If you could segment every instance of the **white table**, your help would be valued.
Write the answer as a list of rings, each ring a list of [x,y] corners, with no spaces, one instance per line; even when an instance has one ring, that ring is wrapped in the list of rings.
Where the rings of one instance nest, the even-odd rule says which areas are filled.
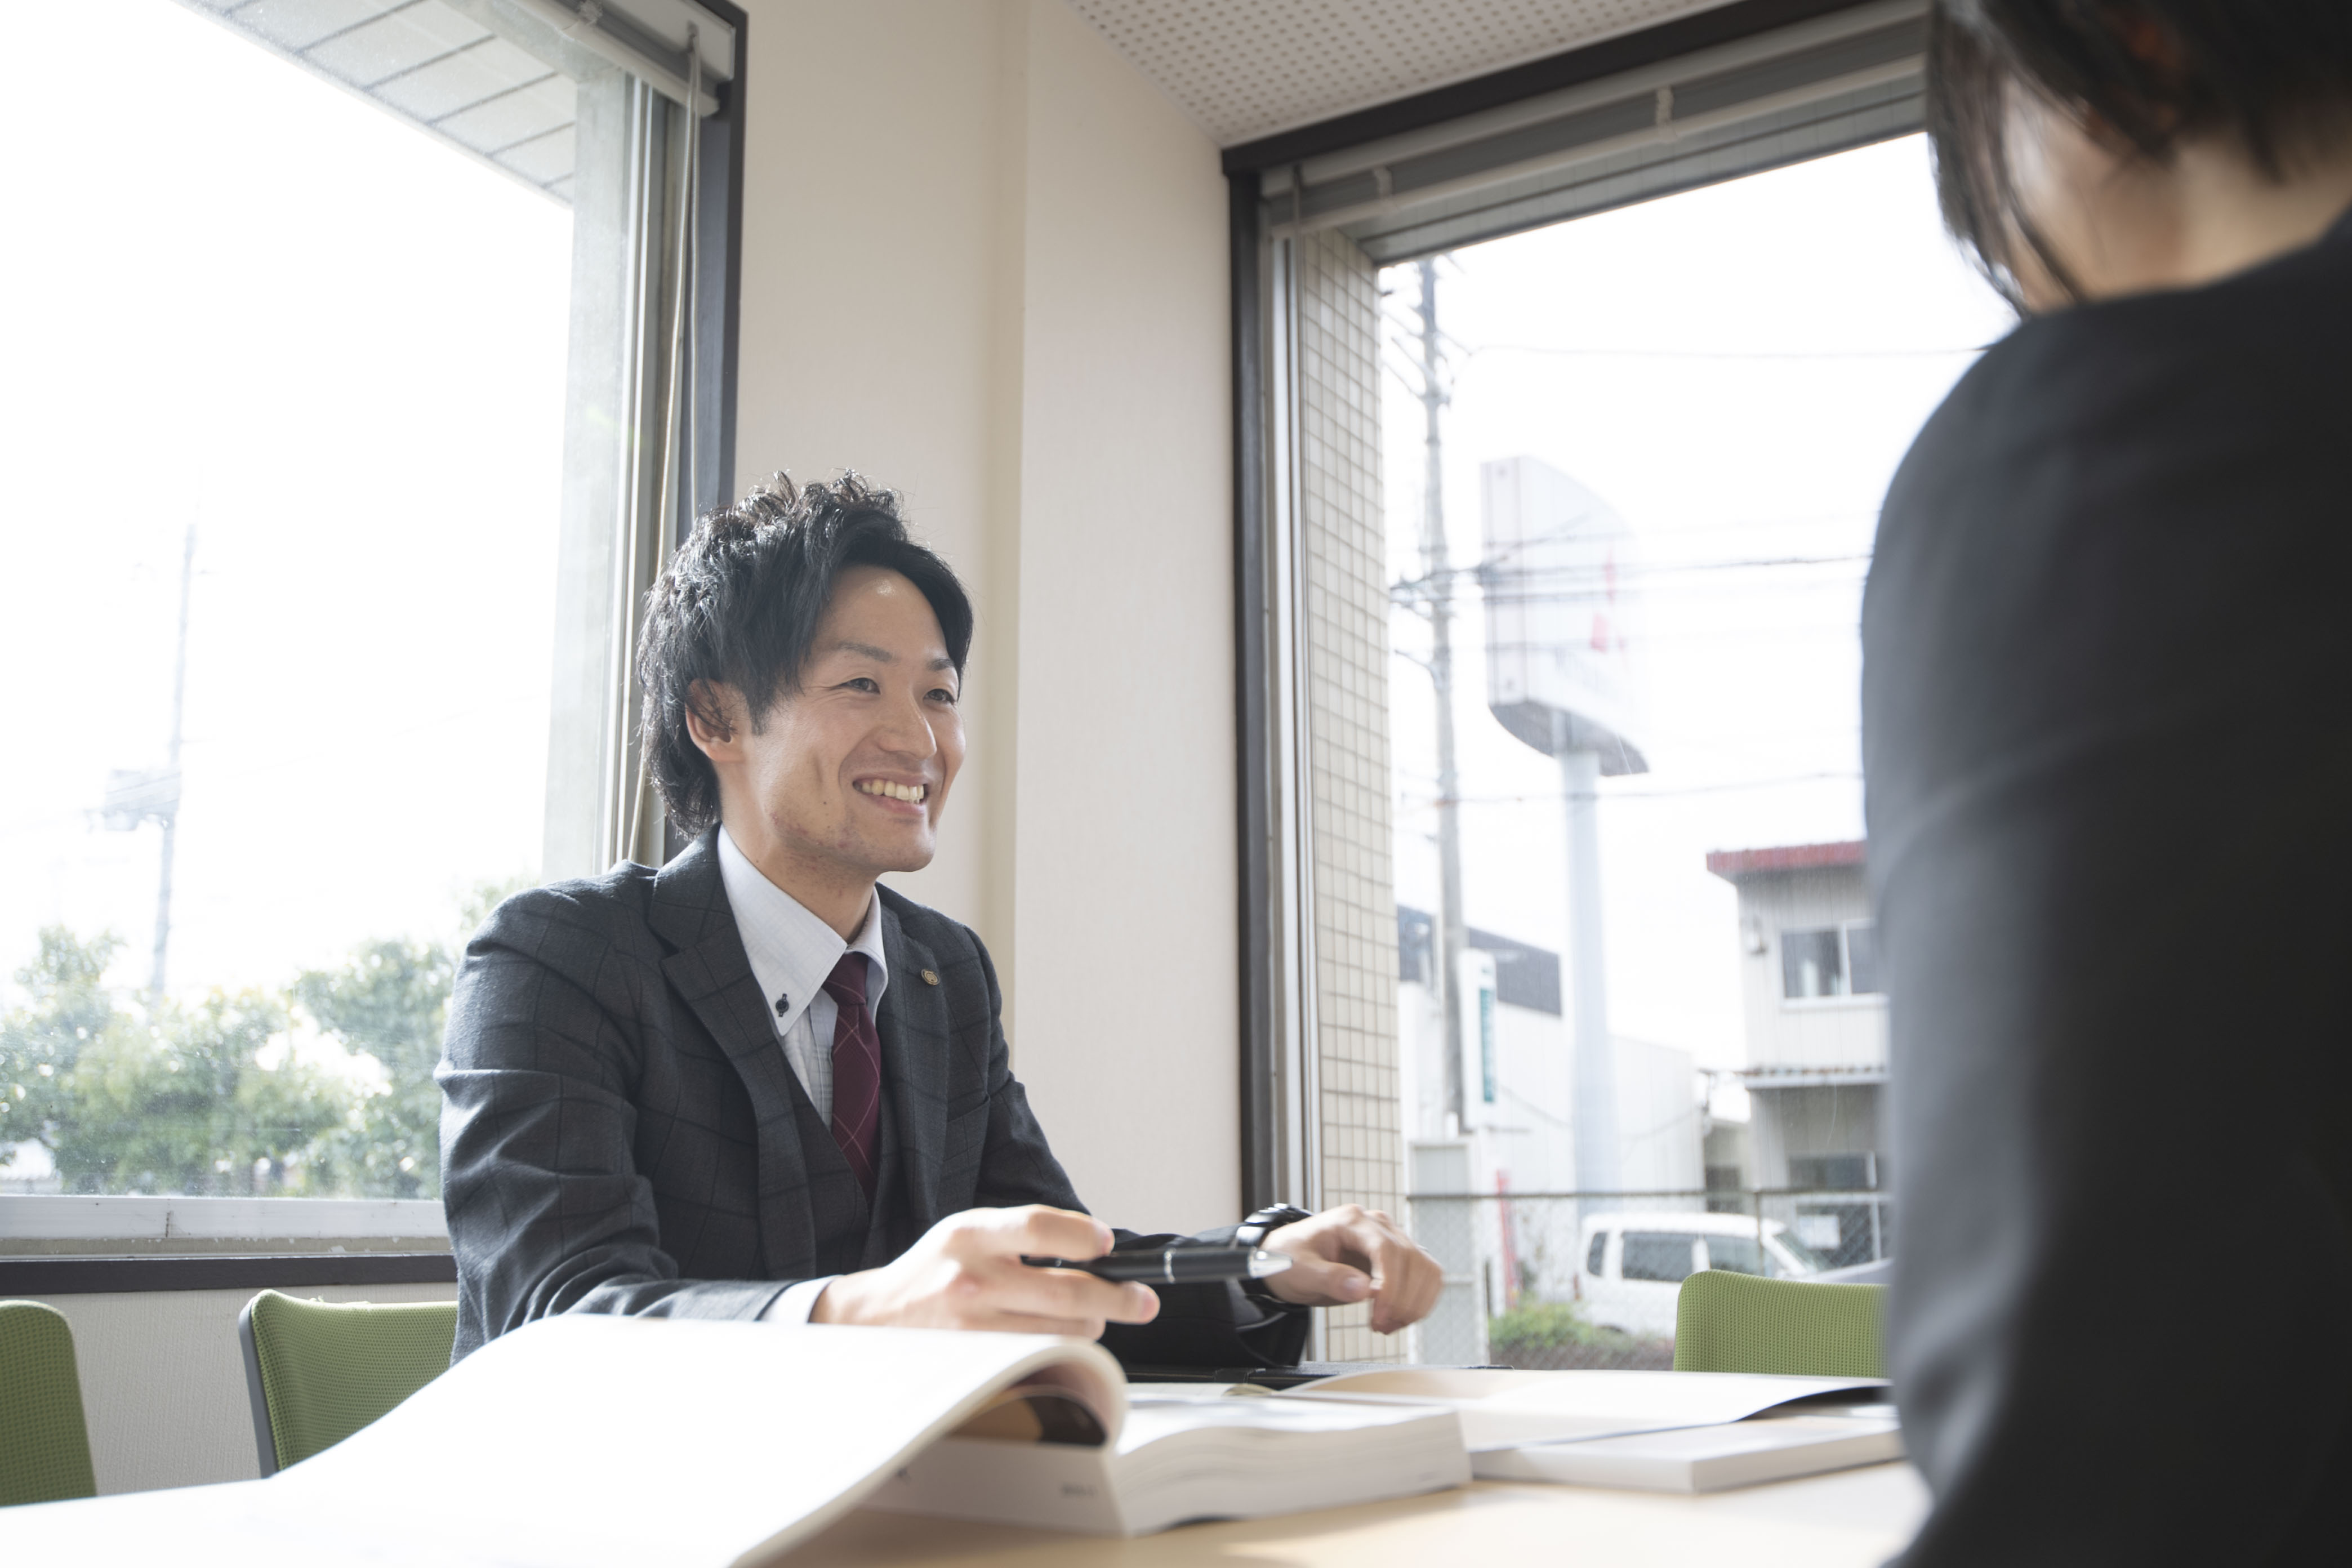
[[[855,1513],[784,1559],[793,1568],[904,1568],[933,1564],[981,1568],[1164,1568],[1176,1564],[1224,1564],[1250,1568],[1493,1568],[1523,1563],[1573,1563],[1578,1568],[1718,1565],[1722,1568],[1874,1568],[1904,1548],[1927,1512],[1927,1492],[1912,1467],[1895,1462],[1790,1481],[1696,1497],[1496,1482],[1388,1503],[1253,1521],[1197,1524],[1129,1542],[872,1512]]]

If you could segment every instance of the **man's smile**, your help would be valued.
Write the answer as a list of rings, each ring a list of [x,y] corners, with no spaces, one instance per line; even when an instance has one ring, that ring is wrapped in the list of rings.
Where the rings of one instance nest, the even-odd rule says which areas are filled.
[[[919,805],[928,798],[929,785],[920,783],[909,784],[877,778],[856,780],[853,787],[858,792],[871,796]]]

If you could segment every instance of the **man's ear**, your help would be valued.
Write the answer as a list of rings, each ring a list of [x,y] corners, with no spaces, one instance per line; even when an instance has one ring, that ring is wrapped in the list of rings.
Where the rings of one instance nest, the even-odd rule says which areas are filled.
[[[686,720],[690,738],[700,751],[713,762],[734,759],[740,752],[736,735],[745,723],[746,709],[740,693],[728,684],[698,679],[689,685],[686,707]]]

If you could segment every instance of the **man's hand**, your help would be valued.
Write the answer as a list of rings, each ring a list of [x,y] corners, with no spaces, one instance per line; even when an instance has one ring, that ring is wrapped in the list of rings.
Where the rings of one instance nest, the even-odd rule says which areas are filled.
[[[1349,1204],[1268,1233],[1260,1244],[1265,1249],[1291,1256],[1293,1267],[1265,1279],[1265,1286],[1280,1299],[1297,1304],[1322,1306],[1351,1304],[1370,1298],[1372,1329],[1391,1334],[1425,1317],[1434,1305],[1443,1282],[1439,1263],[1412,1243],[1386,1214]]]
[[[1107,1322],[1148,1323],[1159,1311],[1159,1297],[1144,1284],[1108,1282],[1074,1270],[1034,1268],[1021,1262],[1022,1254],[1087,1260],[1110,1252],[1115,1239],[1109,1228],[1087,1215],[1039,1205],[966,1211],[943,1219],[895,1261],[882,1268],[841,1276],[823,1291],[811,1312],[811,1322],[1012,1331],[1099,1338]]]

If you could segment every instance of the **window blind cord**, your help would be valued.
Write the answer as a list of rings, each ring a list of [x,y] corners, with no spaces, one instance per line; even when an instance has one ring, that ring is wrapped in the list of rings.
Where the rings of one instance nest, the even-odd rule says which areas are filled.
[[[683,500],[683,526],[691,528],[696,506],[693,326],[695,321],[697,261],[695,223],[698,196],[699,118],[695,110],[702,87],[698,28],[690,22],[687,30],[688,94],[678,114],[682,133],[679,164],[678,225],[673,259],[675,268],[660,495],[661,531],[654,570],[657,576],[677,542]],[[660,846],[647,846],[644,837],[652,794],[648,756],[638,745],[625,841],[628,858],[649,852],[646,863],[659,865],[666,858]]]

